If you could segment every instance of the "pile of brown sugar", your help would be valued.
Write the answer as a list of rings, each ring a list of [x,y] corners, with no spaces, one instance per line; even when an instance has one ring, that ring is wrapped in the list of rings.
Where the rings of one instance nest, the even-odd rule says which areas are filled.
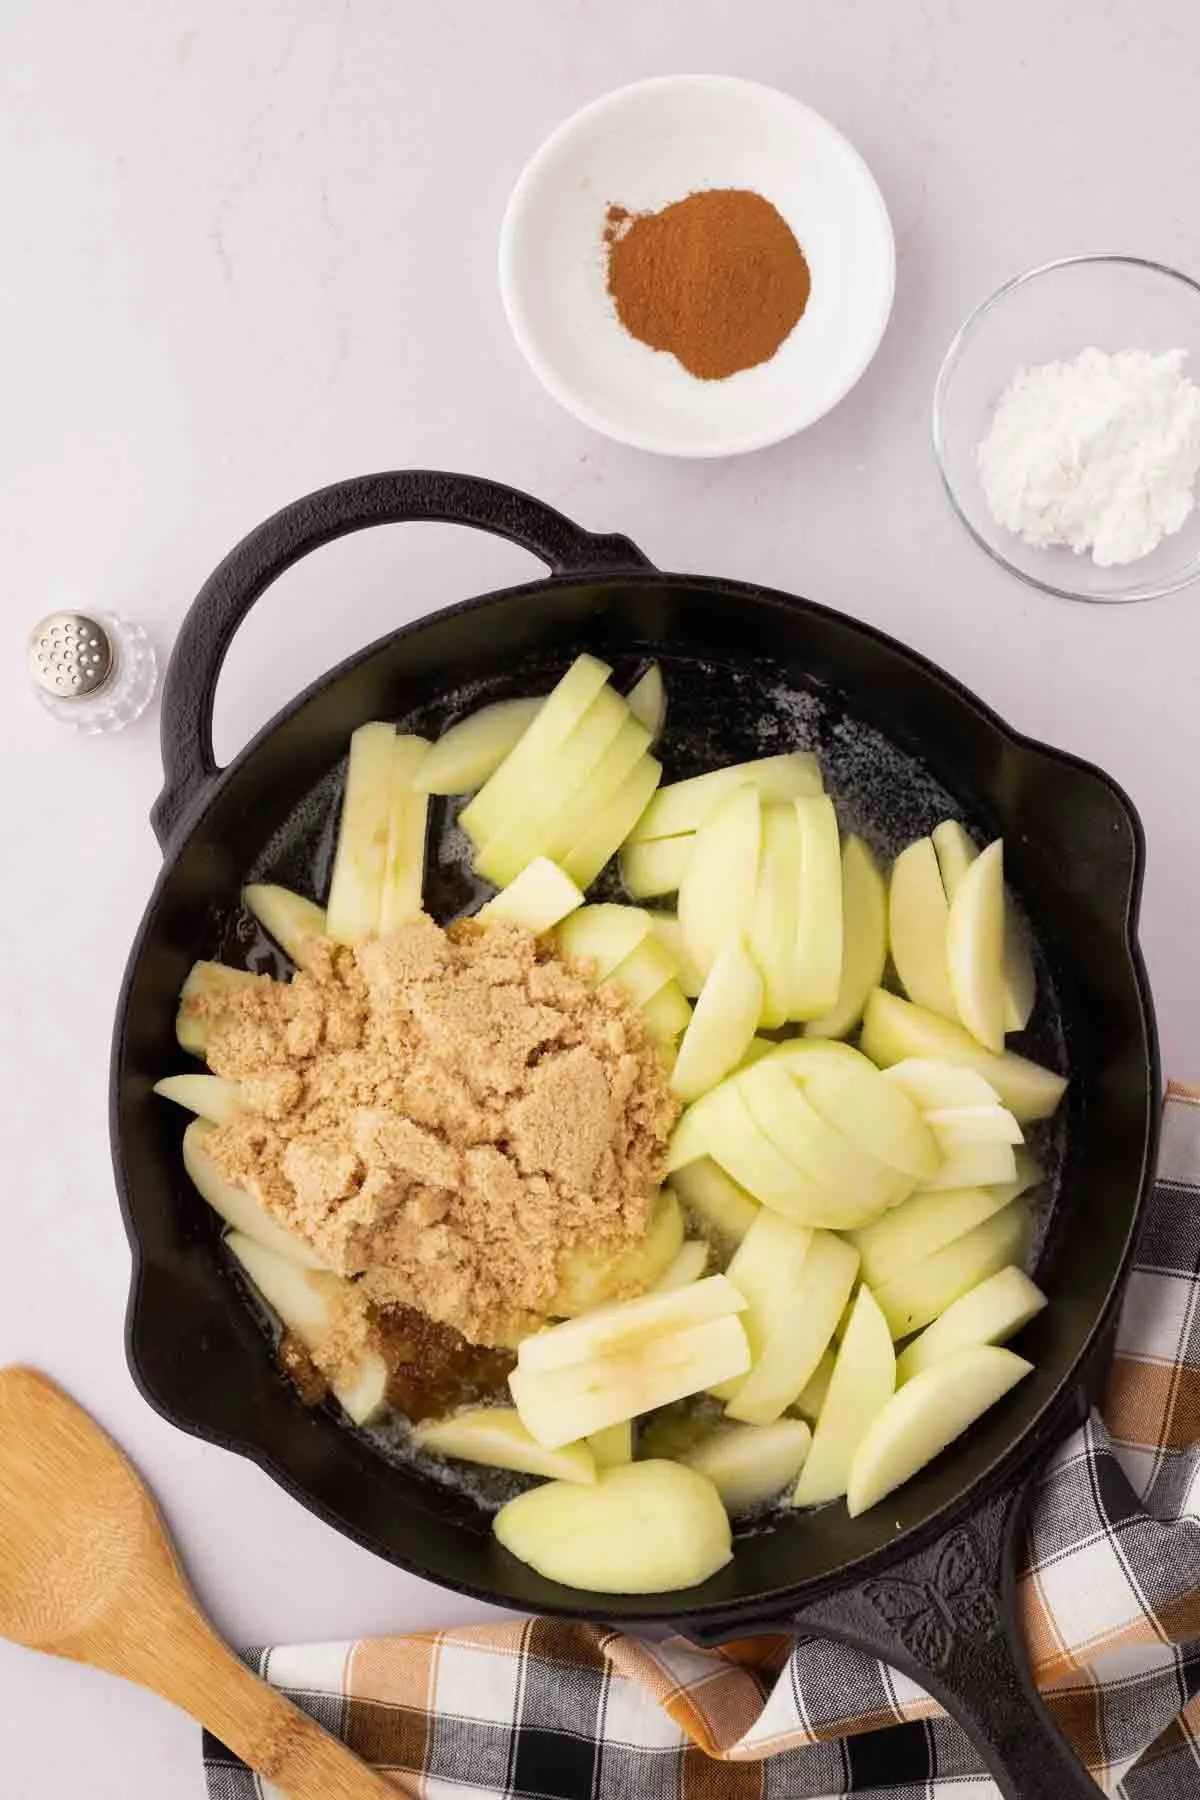
[[[585,968],[562,961],[549,943],[514,925],[462,923],[446,931],[422,917],[393,935],[348,949],[333,946],[286,986],[267,979],[205,1000],[208,1062],[215,1072],[243,1083],[243,1105],[206,1145],[224,1176],[249,1189],[378,1309],[406,1305],[486,1346],[508,1343],[552,1313],[561,1254],[577,1245],[617,1250],[641,1239],[665,1167],[665,1144],[677,1112],[658,1054],[639,1013],[621,993],[593,988]]]

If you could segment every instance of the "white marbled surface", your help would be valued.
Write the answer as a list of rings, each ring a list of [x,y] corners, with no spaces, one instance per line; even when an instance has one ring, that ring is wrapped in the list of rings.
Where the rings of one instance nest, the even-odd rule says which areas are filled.
[[[378,0],[105,0],[0,0],[0,589],[6,650],[0,666],[5,971],[0,999],[1,1361],[30,1360],[61,1378],[119,1437],[152,1480],[214,1618],[235,1642],[344,1636],[469,1619],[481,1609],[409,1580],[327,1531],[247,1464],[172,1431],[135,1395],[121,1351],[128,1259],[109,1174],[105,1119],[107,1038],[119,973],[158,860],[145,817],[160,780],[152,719],[115,739],[83,740],[50,724],[24,689],[22,634],[39,614],[64,601],[124,610],[146,622],[164,651],[203,576],[247,527],[293,495],[352,472],[421,463],[485,472],[539,493],[593,528],[626,530],[663,566],[763,579],[880,623],[947,665],[1021,727],[1104,763],[1128,788],[1144,816],[1150,850],[1143,934],[1171,1071],[1199,1071],[1200,949],[1197,939],[1200,592],[1133,609],[1093,610],[1035,596],[989,566],[948,513],[928,451],[930,388],[945,341],[975,301],[1022,265],[1088,248],[1128,248],[1200,271],[1195,114],[1200,16],[1192,0],[1012,0],[1002,9],[949,0],[755,0],[421,6]],[[544,398],[508,341],[495,290],[494,242],[508,187],[543,133],[582,102],[626,80],[681,69],[735,72],[789,87],[844,129],[871,162],[893,214],[900,256],[896,313],[878,360],[850,399],[806,436],[735,464],[671,464],[606,444]],[[440,527],[369,535],[323,553],[276,588],[237,642],[219,697],[218,748],[229,755],[307,678],[396,622],[532,570],[522,553]],[[0,1787],[15,1800],[201,1800],[196,1730],[151,1697],[0,1645]]]

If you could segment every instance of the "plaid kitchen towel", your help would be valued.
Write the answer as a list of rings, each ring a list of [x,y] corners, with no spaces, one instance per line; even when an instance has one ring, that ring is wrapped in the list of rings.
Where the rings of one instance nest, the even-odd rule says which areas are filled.
[[[760,1639],[704,1651],[677,1637],[651,1639],[537,1617],[476,1628],[342,1644],[254,1652],[253,1666],[392,1779],[400,1793],[435,1800],[817,1800],[872,1794],[883,1800],[982,1800],[997,1793],[964,1734],[914,1682],[864,1655],[817,1639]],[[1122,1313],[1105,1403],[1055,1454],[1034,1495],[1019,1593],[1028,1655],[1053,1712],[1105,1790],[1126,1800],[1197,1800],[1200,1795],[1200,1090],[1173,1086],[1167,1101],[1159,1167]],[[211,1738],[204,1743],[209,1800],[264,1800],[272,1793]]]

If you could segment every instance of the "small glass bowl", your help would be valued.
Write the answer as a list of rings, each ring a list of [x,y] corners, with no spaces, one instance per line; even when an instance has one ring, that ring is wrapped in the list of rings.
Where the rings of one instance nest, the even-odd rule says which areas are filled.
[[[1070,257],[1041,265],[1011,279],[970,315],[949,346],[937,378],[933,403],[933,445],[947,495],[966,528],[992,559],[1034,588],[1065,598],[1096,603],[1122,603],[1157,598],[1183,588],[1200,576],[1200,506],[1148,556],[1126,565],[1104,568],[1066,546],[1032,547],[996,522],[987,505],[977,468],[976,449],[988,431],[997,401],[1018,369],[1071,358],[1090,345],[1109,352],[1139,347],[1157,354],[1178,348],[1186,353],[1183,373],[1200,382],[1200,283],[1166,265],[1133,256],[1105,253]]]

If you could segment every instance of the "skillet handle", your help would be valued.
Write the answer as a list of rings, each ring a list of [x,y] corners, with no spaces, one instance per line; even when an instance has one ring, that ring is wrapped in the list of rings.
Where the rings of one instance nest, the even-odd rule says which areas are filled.
[[[186,615],[164,681],[161,722],[164,786],[151,812],[153,829],[164,847],[219,772],[212,748],[213,705],[220,669],[238,626],[268,587],[306,554],[349,533],[377,525],[415,521],[450,522],[491,533],[530,551],[548,565],[554,575],[578,575],[609,571],[637,572],[653,567],[639,549],[623,536],[591,534],[536,498],[484,478],[430,470],[384,472],[334,484],[293,502],[252,530],[230,553],[204,584]]]
[[[917,1681],[966,1730],[1006,1800],[1095,1800],[1099,1790],[1046,1709],[1027,1670],[1016,1612],[1016,1575],[1027,1505],[1041,1466],[1041,1459],[1005,1480],[973,1511],[920,1550],[887,1564],[883,1573],[833,1588],[788,1616],[736,1621],[738,1638],[762,1631],[790,1630],[846,1644],[883,1661]],[[726,1640],[733,1634],[727,1624],[713,1630],[699,1620],[683,1628],[697,1642]],[[1075,1419],[1086,1415],[1086,1399],[1076,1396]]]

